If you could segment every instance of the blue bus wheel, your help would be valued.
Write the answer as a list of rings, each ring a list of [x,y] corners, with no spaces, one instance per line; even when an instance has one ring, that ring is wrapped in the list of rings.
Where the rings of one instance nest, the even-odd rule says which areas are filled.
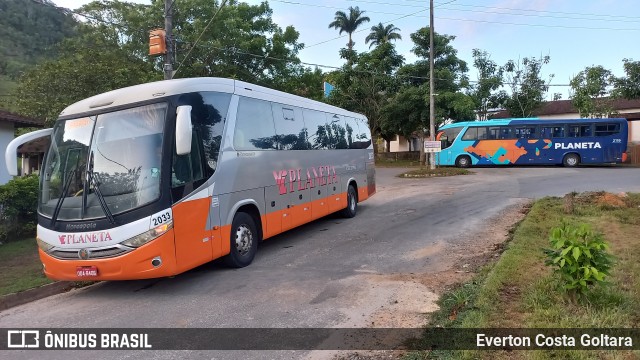
[[[566,154],[563,159],[563,165],[566,167],[574,167],[579,165],[580,163],[580,158],[577,154],[573,153],[569,153],[571,154]]]
[[[460,156],[457,158],[455,163],[456,167],[463,168],[467,168],[471,166],[471,160],[469,156],[463,155],[464,156]]]

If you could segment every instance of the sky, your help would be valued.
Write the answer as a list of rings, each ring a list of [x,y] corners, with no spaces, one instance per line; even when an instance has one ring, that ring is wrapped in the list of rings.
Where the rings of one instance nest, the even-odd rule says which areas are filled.
[[[563,99],[568,99],[570,92],[568,85],[571,78],[588,66],[601,65],[618,76],[623,76],[623,59],[640,60],[640,3],[636,0],[434,0],[434,28],[437,33],[456,36],[451,45],[458,50],[458,57],[468,63],[470,80],[477,80],[477,75],[473,68],[472,50],[477,48],[488,52],[492,60],[501,66],[510,60],[534,57],[550,56],[550,63],[543,66],[543,78],[547,79],[550,74],[554,75],[548,97],[560,92]],[[371,27],[381,22],[385,25],[392,24],[401,30],[402,40],[396,42],[396,50],[410,63],[417,59],[411,51],[413,44],[409,35],[429,24],[429,0],[269,0],[275,22],[283,28],[292,24],[300,34],[299,42],[304,43],[306,47],[298,53],[302,62],[339,67],[345,62],[338,55],[339,48],[345,47],[348,40],[345,33],[340,37],[337,30],[328,28],[328,24],[334,19],[335,12],[341,10],[347,13],[350,6],[359,7],[372,20],[364,25],[354,34],[355,48],[358,52],[368,51],[369,44],[364,43]],[[74,9],[90,1],[80,0],[52,0],[59,6]],[[251,4],[259,4],[260,0],[244,0]],[[149,0],[134,0],[139,3],[149,3]],[[176,0],[176,6],[180,6],[180,0]],[[322,68],[328,72],[332,68]]]

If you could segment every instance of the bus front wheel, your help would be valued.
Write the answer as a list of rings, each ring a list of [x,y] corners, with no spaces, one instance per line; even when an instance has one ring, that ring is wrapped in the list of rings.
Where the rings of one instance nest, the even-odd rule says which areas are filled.
[[[580,163],[580,158],[577,154],[573,153],[572,153],[565,155],[565,156],[563,160],[563,165],[566,167],[575,167],[579,165]]]
[[[259,234],[253,217],[246,213],[242,212],[238,212],[235,216],[232,225],[230,236],[230,252],[224,259],[226,264],[231,267],[240,268],[248,266],[253,260],[257,251],[257,247],[259,240]]]
[[[353,185],[349,185],[347,193],[347,207],[341,211],[341,215],[347,218],[352,218],[356,216],[357,210],[357,193]]]
[[[466,156],[460,156],[457,158],[455,163],[456,167],[463,168],[467,168],[471,166],[471,159],[470,157],[465,155]]]

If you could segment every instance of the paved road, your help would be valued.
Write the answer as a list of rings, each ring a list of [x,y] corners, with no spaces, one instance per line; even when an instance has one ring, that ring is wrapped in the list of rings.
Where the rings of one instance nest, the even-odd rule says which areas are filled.
[[[333,215],[264,242],[252,266],[244,269],[227,269],[217,264],[208,264],[176,277],[156,280],[100,283],[92,287],[48,298],[5,311],[0,313],[0,327],[99,327],[106,328],[129,327],[348,327],[371,326],[371,319],[385,319],[385,305],[387,310],[385,326],[397,326],[393,309],[408,308],[417,313],[431,310],[437,296],[423,285],[393,280],[393,276],[412,273],[429,274],[442,270],[437,257],[427,256],[429,247],[437,244],[454,245],[460,237],[471,234],[489,219],[521,199],[564,194],[571,191],[604,190],[615,192],[628,191],[640,192],[640,168],[598,167],[571,169],[555,167],[473,169],[475,175],[426,179],[402,179],[394,177],[401,169],[377,169],[378,194],[360,205],[357,218],[345,220]],[[56,351],[38,355],[53,359],[120,358],[266,358],[298,358],[319,355],[303,352],[152,352],[146,351],[132,352],[114,351],[93,353]],[[11,358],[34,358],[34,352],[11,352]]]

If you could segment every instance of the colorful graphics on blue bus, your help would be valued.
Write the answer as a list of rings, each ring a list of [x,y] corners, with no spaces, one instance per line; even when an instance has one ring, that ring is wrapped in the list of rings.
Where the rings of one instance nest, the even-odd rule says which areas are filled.
[[[442,151],[437,155],[437,165],[465,167],[476,165],[530,165],[561,164],[568,166],[583,164],[619,163],[625,161],[628,135],[628,127],[626,119],[544,119],[508,119],[455,123],[441,127],[436,138],[442,142]]]

